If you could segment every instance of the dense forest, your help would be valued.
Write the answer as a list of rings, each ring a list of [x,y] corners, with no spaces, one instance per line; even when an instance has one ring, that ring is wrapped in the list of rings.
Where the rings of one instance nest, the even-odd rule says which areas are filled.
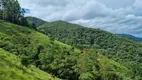
[[[142,45],[138,42],[134,41],[134,40],[123,37],[118,36],[114,34],[110,33],[109,32],[98,29],[87,28],[79,25],[69,23],[62,21],[55,21],[55,22],[43,24],[42,26],[38,27],[38,28],[40,31],[54,39],[56,39],[62,42],[73,46],[78,48],[82,50],[85,48],[90,49],[97,49],[97,52],[101,52],[104,56],[106,56],[110,59],[112,59],[118,62],[119,62],[124,65],[129,67],[130,68],[136,69],[136,68],[132,66],[136,65],[134,66],[138,66],[142,65],[141,60],[142,62]],[[141,70],[141,67],[137,68],[139,71],[135,73],[142,74],[140,70]]]
[[[142,43],[131,39],[119,36],[103,30],[97,29],[88,28],[75,24],[70,23],[63,21],[47,22],[43,20],[33,17],[24,17],[25,10],[20,7],[18,0],[0,0],[0,80],[63,80],[120,80],[142,80]]]

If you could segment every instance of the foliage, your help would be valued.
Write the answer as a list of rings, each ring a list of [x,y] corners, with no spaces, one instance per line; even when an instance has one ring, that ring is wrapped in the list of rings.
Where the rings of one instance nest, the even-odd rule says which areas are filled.
[[[118,35],[132,40],[138,41],[142,41],[142,38],[137,37],[127,34],[116,34]]]
[[[72,47],[62,43],[55,40],[56,41],[50,41],[50,40],[47,36],[37,32],[33,30],[27,29],[29,28],[19,26],[5,22],[2,21],[0,24],[1,29],[0,32],[0,47],[9,52],[18,56],[21,58],[21,63],[27,67],[32,64],[41,69],[52,74],[62,78],[70,78],[70,77],[69,74],[73,74],[75,73],[68,73],[65,68],[60,65],[61,63],[66,65],[72,72],[72,66],[73,68],[74,64],[71,65],[67,63],[69,62],[68,61],[73,61],[72,60],[71,58],[68,59],[66,57],[69,57],[71,53],[73,57],[74,56],[81,52],[79,50],[75,48],[73,49]],[[61,71],[66,71],[62,74],[58,73]],[[59,61],[59,63],[56,63],[56,61]],[[66,59],[69,60],[67,61],[66,61]],[[67,76],[64,75],[67,74],[69,75],[65,75]],[[75,62],[74,60],[73,62]],[[62,69],[59,69],[60,68]],[[72,78],[72,75],[71,76]]]
[[[133,40],[118,36],[114,34],[99,29],[95,29],[83,27],[79,25],[73,24],[63,21],[54,21],[56,22],[47,23],[39,27],[38,26],[38,30],[47,35],[51,38],[55,38],[60,41],[66,44],[68,44],[78,48],[81,49],[87,48],[88,49],[96,49],[97,51],[102,53],[102,55],[106,56],[110,59],[114,60],[119,63],[125,65],[123,66],[127,66],[132,67],[131,62],[131,61],[137,63],[136,65],[139,66],[141,66],[142,58],[142,46],[139,42],[133,41]],[[130,69],[135,73],[133,70],[137,69],[137,70],[141,70],[141,68],[139,67],[134,67]],[[138,71],[138,77],[142,75],[141,72],[142,71]],[[134,79],[138,79],[136,77],[136,75]],[[125,64],[123,63],[126,62]],[[109,74],[112,75],[114,74]],[[115,74],[114,76],[116,76]]]
[[[35,27],[38,27],[44,24],[45,22],[46,24],[46,21],[39,19],[35,17],[29,17],[31,16],[25,18],[28,20],[28,21],[30,25],[35,24]]]
[[[142,76],[138,75],[141,73],[137,71],[137,76],[136,76],[132,74],[132,69],[126,66],[123,66],[126,64],[121,64],[110,59],[103,55],[105,53],[100,53],[102,52],[95,49],[84,49],[84,51],[81,50],[83,49],[78,49],[69,45],[63,43],[56,40],[56,38],[51,38],[41,33],[35,31],[28,28],[2,21],[0,23],[1,30],[0,28],[0,48],[1,48],[11,53],[11,55],[16,55],[21,61],[20,63],[28,68],[31,65],[33,65],[48,73],[52,74],[53,78],[55,76],[61,78],[61,79],[72,80],[116,80],[126,80],[137,79],[137,78]],[[93,46],[97,46],[99,45],[95,45]],[[99,59],[100,54],[101,56]],[[133,78],[132,75],[134,76]]]
[[[28,68],[24,66],[20,63],[20,59],[16,56],[10,53],[9,53],[6,51],[0,48],[0,60],[1,58],[0,63],[0,80],[45,80],[49,79],[56,80],[61,80],[57,78],[53,78],[51,75],[44,72],[33,66],[32,65],[28,67]]]
[[[24,18],[24,11],[20,6],[18,2],[18,0],[0,0],[0,19],[12,22],[17,24],[29,26],[28,25],[26,18]]]

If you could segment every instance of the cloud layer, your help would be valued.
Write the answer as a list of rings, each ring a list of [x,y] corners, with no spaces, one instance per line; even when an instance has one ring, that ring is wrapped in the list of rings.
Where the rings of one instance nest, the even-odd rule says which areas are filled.
[[[23,8],[27,8],[31,10],[31,13],[25,14],[29,16],[34,16],[49,21],[63,20],[74,23],[80,24],[87,27],[98,28],[109,31],[115,33],[122,33],[131,34],[140,37],[142,37],[142,0],[125,0],[122,2],[119,1],[121,0],[108,0],[106,3],[106,0],[19,0],[20,3]]]

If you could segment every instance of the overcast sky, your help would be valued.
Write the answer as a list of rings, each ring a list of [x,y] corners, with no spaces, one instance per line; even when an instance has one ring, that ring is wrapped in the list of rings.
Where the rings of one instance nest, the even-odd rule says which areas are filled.
[[[32,16],[36,17],[49,21],[64,20],[70,22],[82,25],[87,27],[98,28],[109,31],[115,33],[119,34],[120,33],[130,34],[138,37],[142,37],[142,0],[19,0],[19,2],[22,8],[25,8],[30,10],[30,13],[26,14],[26,16]]]

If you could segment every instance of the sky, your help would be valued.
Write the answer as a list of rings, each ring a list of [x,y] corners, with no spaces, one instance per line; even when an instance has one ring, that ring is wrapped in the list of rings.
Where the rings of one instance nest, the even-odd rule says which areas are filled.
[[[142,37],[142,0],[19,0],[19,2],[22,8],[25,8],[30,10],[30,13],[27,13],[26,16],[33,16],[47,21],[50,22],[58,20],[62,20],[77,24],[79,24],[88,27],[94,28],[98,28],[117,34],[129,34],[133,35],[137,37]]]

